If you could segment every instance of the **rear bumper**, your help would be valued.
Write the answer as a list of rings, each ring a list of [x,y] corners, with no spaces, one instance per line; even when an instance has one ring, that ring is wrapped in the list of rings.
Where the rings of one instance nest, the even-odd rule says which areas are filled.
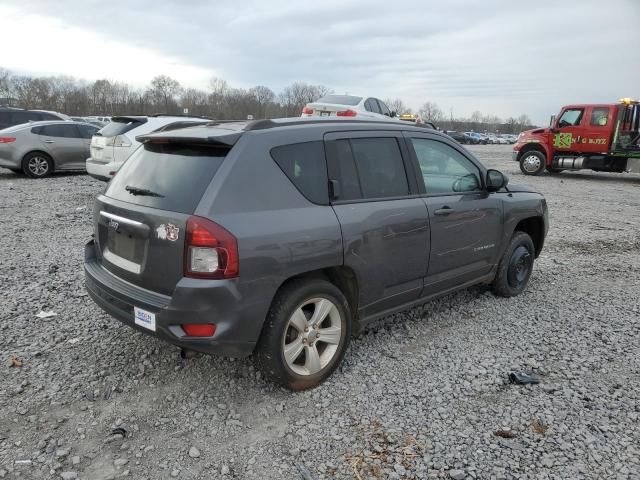
[[[11,160],[4,158],[0,158],[0,167],[15,169],[20,169],[21,167],[21,162],[18,160]]]
[[[90,176],[99,180],[106,181],[110,181],[112,177],[111,172],[116,172],[120,166],[113,162],[107,163],[103,163],[96,161],[91,158],[88,158],[85,163],[87,172]]]
[[[183,279],[177,286],[172,296],[167,296],[141,288],[119,278],[104,268],[97,259],[94,240],[85,245],[85,286],[90,297],[104,310],[119,321],[139,331],[159,338],[182,348],[212,354],[234,357],[244,357],[250,355],[255,347],[255,342],[244,339],[247,333],[238,317],[240,296],[233,281],[203,281],[191,279]],[[186,323],[216,323],[216,334],[209,338],[186,337],[180,325]],[[134,306],[154,313],[156,317],[156,331],[152,331],[134,323]],[[259,330],[262,323],[257,318],[255,327]]]

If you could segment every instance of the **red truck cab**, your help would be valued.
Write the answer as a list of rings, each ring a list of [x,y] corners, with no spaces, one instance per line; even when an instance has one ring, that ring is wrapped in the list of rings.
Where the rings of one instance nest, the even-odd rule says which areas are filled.
[[[629,99],[625,99],[618,104],[586,104],[570,105],[563,107],[557,116],[553,117],[549,127],[530,130],[521,133],[513,149],[513,159],[519,162],[521,170],[525,175],[538,175],[546,169],[553,174],[563,170],[591,169],[598,171],[623,172],[628,168],[629,161],[640,157],[639,135],[640,117],[639,103]]]

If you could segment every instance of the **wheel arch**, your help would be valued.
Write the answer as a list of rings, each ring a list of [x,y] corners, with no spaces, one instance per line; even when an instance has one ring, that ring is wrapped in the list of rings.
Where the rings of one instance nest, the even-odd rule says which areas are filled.
[[[543,154],[545,158],[545,166],[550,166],[550,160],[552,157],[549,152],[547,146],[541,143],[533,142],[527,144],[520,149],[517,158],[518,163],[524,154],[528,153],[532,151],[537,151]]]
[[[534,216],[522,219],[515,225],[514,232],[519,231],[526,233],[530,236],[534,244],[535,250],[535,257],[537,258],[540,254],[543,248],[545,235],[544,224],[544,219],[540,216]]]
[[[22,156],[21,164],[26,160],[27,156],[28,156],[35,153],[40,154],[45,156],[51,161],[52,167],[52,172],[55,171],[56,167],[56,162],[55,160],[50,154],[43,150],[39,149],[35,149],[27,152]]]
[[[276,290],[274,297],[287,285],[292,282],[309,279],[320,279],[327,280],[339,289],[345,296],[349,305],[352,321],[357,324],[358,320],[359,290],[357,275],[353,269],[343,265],[338,266],[328,267],[297,274],[288,278],[282,282]]]

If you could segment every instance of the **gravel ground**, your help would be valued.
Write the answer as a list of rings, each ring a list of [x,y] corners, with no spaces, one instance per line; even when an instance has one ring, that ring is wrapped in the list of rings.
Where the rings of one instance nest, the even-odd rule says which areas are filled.
[[[597,174],[586,172],[524,178],[510,158],[509,146],[480,146],[471,148],[485,163],[510,175],[512,183],[529,183],[544,193],[550,207],[551,229],[526,293],[507,300],[478,289],[464,291],[384,320],[353,340],[342,367],[320,389],[292,394],[263,381],[249,361],[202,356],[182,361],[176,348],[124,327],[93,304],[83,290],[82,249],[91,234],[91,201],[104,185],[84,175],[59,175],[36,182],[0,168],[0,319],[0,478],[159,479],[229,478],[250,479],[352,478],[607,479],[640,478],[640,321],[640,175]],[[539,374],[540,385],[518,386],[509,384],[507,376],[512,369]],[[39,311],[54,311],[57,316],[37,318]]]

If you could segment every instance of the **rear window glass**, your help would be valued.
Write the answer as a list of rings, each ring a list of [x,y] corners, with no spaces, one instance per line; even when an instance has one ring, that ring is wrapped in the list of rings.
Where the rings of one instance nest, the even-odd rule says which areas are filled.
[[[115,118],[101,130],[100,129],[100,134],[105,137],[112,137],[123,134],[131,130],[144,123],[146,123],[146,119],[122,118]]]
[[[271,156],[289,179],[306,198],[315,204],[328,204],[328,189],[326,163],[324,152],[324,145],[322,141],[315,141],[281,146],[271,149]]]
[[[326,103],[355,106],[362,100],[362,97],[353,96],[345,95],[326,95],[314,103]]]
[[[395,138],[358,138],[350,141],[363,194],[365,198],[393,197],[407,195],[409,192],[407,179],[402,158],[398,144]]]
[[[154,144],[146,143],[134,152],[111,181],[105,193],[108,197],[134,204],[171,211],[192,214],[229,150],[229,147],[202,146],[178,144]],[[132,194],[136,190],[146,190],[149,194]]]

